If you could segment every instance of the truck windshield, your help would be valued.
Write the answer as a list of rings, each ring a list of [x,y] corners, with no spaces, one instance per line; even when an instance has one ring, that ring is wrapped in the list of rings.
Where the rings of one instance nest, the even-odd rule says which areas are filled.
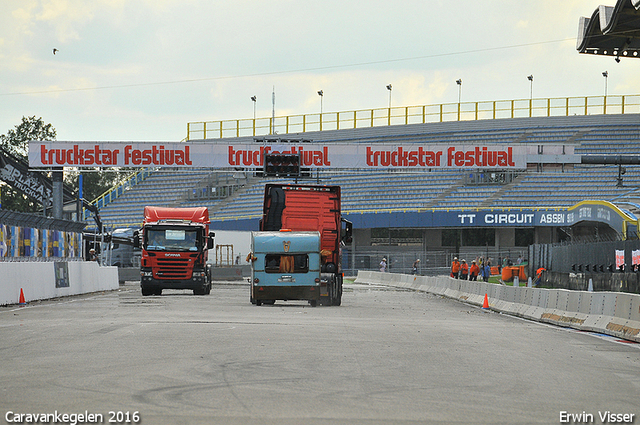
[[[198,241],[198,231],[195,229],[147,229],[146,234],[146,242],[145,249],[149,251],[159,250],[166,251],[198,251],[199,244]]]

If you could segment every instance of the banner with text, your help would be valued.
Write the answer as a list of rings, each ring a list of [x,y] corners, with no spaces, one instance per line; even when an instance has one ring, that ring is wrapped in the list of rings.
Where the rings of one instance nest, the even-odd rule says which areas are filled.
[[[265,154],[300,154],[302,168],[323,169],[386,169],[390,168],[407,169],[525,169],[527,165],[527,151],[525,146],[511,146],[504,144],[465,145],[429,144],[405,144],[401,145],[373,143],[355,144],[285,143],[235,144],[192,142],[175,143],[147,142],[85,142],[33,141],[29,144],[29,165],[34,168],[65,167],[202,167],[225,168],[261,168]]]

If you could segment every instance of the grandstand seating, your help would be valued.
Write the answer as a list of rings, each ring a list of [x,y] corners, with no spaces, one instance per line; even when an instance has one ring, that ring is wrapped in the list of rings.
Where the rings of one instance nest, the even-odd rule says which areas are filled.
[[[561,170],[554,168],[521,172],[513,183],[505,184],[472,184],[466,181],[464,171],[434,170],[426,172],[380,171],[362,172],[323,172],[318,181],[322,184],[336,184],[342,187],[344,211],[412,210],[430,208],[524,208],[569,207],[583,200],[629,201],[634,198],[635,189],[640,187],[640,166],[625,166],[626,172],[623,176],[624,187],[617,187],[618,167],[613,165],[578,165]],[[476,144],[482,143],[539,144],[545,143],[564,144],[575,144],[575,153],[582,155],[637,155],[640,151],[640,120],[637,115],[625,115],[624,119],[580,117],[573,121],[570,116],[560,120],[540,118],[505,120],[493,120],[423,125],[426,131],[418,134],[403,133],[401,129],[395,128],[392,133],[357,138],[351,142],[421,143]],[[241,188],[223,199],[189,199],[188,192],[201,188],[202,183],[232,172],[207,169],[188,170],[165,169],[154,172],[142,182],[133,186],[122,196],[108,204],[101,211],[103,222],[112,228],[138,226],[142,220],[144,205],[171,206],[209,206],[212,220],[260,217],[264,184],[270,180],[248,176],[243,182]]]

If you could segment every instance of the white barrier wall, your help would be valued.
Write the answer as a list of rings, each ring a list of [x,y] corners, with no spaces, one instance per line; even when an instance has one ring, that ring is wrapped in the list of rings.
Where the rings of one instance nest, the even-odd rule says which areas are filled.
[[[384,273],[369,271],[359,271],[356,283],[377,284],[418,290],[448,297],[472,304],[482,306],[486,293],[490,309],[496,311],[529,319],[582,330],[597,332],[635,341],[640,342],[640,295],[616,292],[592,292],[506,286],[482,282],[462,281],[445,276],[435,277]]]
[[[101,291],[114,290],[119,287],[117,267],[103,267],[94,262],[72,261],[66,263],[68,268],[68,287],[56,287],[55,262],[0,262],[0,305],[18,304],[21,288],[26,302]]]

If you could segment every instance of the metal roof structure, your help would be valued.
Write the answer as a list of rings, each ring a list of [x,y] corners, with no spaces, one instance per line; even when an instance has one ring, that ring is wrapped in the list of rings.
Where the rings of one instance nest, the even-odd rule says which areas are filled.
[[[640,0],[618,0],[615,6],[600,5],[593,13],[590,18],[581,17],[579,21],[579,29],[577,41],[577,49],[579,53],[613,56],[618,62],[621,57],[627,57],[640,58]]]
[[[57,230],[62,231],[67,231],[79,233],[83,231],[86,226],[86,223],[60,219],[51,218],[31,213],[25,213],[8,210],[0,210],[0,224],[12,226],[29,227],[41,229]]]

